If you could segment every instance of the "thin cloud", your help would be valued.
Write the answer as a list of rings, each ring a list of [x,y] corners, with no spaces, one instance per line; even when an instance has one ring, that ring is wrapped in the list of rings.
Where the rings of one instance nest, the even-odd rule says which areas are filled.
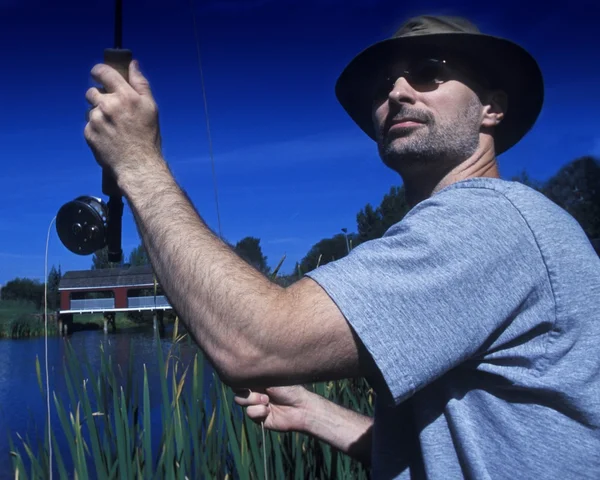
[[[10,252],[1,252],[0,250],[0,257],[3,258],[25,259],[39,259],[46,258],[42,255],[39,255],[25,254]]]
[[[220,172],[225,167],[234,167],[237,171],[244,168],[255,170],[259,168],[286,167],[292,165],[310,163],[321,163],[336,160],[342,158],[348,159],[372,155],[376,152],[374,143],[365,136],[345,131],[333,131],[325,133],[255,145],[233,150],[228,152],[214,154],[215,163]],[[187,170],[196,167],[203,167],[210,162],[210,157],[206,155],[201,157],[170,162],[171,166],[177,170]]]

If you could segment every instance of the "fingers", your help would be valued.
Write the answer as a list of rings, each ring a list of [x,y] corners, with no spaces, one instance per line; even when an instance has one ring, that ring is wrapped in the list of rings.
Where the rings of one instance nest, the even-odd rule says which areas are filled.
[[[85,95],[86,100],[94,107],[98,105],[102,96],[102,94],[99,90],[98,88],[94,87],[88,89]]]
[[[152,97],[150,86],[148,81],[141,72],[139,68],[138,60],[133,60],[129,65],[129,82],[133,89],[140,95]]]
[[[265,419],[269,416],[270,411],[270,407],[265,405],[252,405],[247,407],[246,412],[251,419],[255,421],[261,421]]]
[[[254,405],[268,405],[269,401],[269,397],[263,393],[257,392],[253,392],[246,390],[247,395],[241,393],[240,391],[233,399],[241,406],[246,407]]]
[[[106,64],[96,64],[91,71],[91,75],[94,80],[104,86],[107,93],[113,93],[118,90],[131,88],[129,84],[117,70]]]

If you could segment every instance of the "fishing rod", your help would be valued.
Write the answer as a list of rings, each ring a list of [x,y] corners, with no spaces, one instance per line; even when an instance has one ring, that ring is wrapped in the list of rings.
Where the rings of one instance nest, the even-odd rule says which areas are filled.
[[[62,206],[59,210],[56,217],[56,227],[59,238],[65,247],[72,252],[79,255],[89,255],[108,246],[108,261],[118,263],[122,261],[122,230],[123,196],[113,175],[105,168],[102,172],[102,193],[110,198],[106,204],[101,198],[87,195],[80,196]],[[132,60],[132,51],[122,48],[122,0],[115,0],[114,37],[114,47],[104,49],[104,63],[114,68],[129,82],[129,65]]]

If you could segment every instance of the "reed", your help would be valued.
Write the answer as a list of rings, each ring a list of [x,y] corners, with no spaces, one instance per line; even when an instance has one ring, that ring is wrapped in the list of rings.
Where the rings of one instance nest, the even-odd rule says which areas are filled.
[[[151,413],[157,406],[151,404],[147,369],[144,364],[142,382],[136,382],[134,367],[135,352],[131,351],[128,366],[124,373],[100,345],[100,369],[94,372],[87,359],[76,355],[66,339],[65,376],[69,399],[62,399],[53,394],[54,410],[59,423],[53,423],[52,434],[54,471],[59,478],[168,479],[203,478],[252,479],[265,478],[263,456],[266,452],[268,478],[368,478],[368,472],[358,463],[321,442],[302,434],[266,431],[264,444],[261,428],[249,419],[234,401],[234,392],[221,382],[203,356],[187,335],[178,333],[178,319],[167,352],[157,333],[156,350],[160,375],[160,422],[151,423]],[[45,441],[36,444],[26,438],[11,439],[11,457],[15,479],[48,479],[49,452],[47,429],[44,434]],[[312,390],[338,403],[372,415],[372,391],[363,379],[306,385]],[[40,393],[46,397],[38,359],[36,363]]]
[[[134,377],[134,351],[129,351],[128,370],[124,374],[100,345],[100,371],[94,372],[86,358],[78,358],[66,339],[65,378],[71,407],[67,408],[64,400],[53,396],[60,429],[52,428],[53,464],[60,478],[154,479],[181,480],[193,478],[250,480],[268,478],[301,480],[306,478],[367,480],[370,472],[358,462],[310,436],[298,433],[263,432],[234,401],[234,392],[221,382],[202,353],[186,334],[179,334],[179,322],[176,316],[170,347],[165,354],[157,331],[155,343],[160,377],[160,425],[151,422],[152,405],[147,370],[144,364],[141,395]],[[370,385],[362,378],[304,385],[310,390],[334,402],[367,415],[373,415],[374,396]],[[11,438],[11,456],[15,479],[48,479],[48,430],[44,434],[45,441],[34,446],[29,439],[19,437],[17,445]],[[39,360],[35,360],[40,392],[45,397]],[[56,438],[57,432],[66,440],[67,448],[62,451]],[[276,277],[284,260],[284,256],[271,274],[272,280]],[[183,352],[193,352],[187,360]]]
[[[44,322],[43,313],[37,309],[33,303],[24,301],[12,300],[0,300],[0,338],[7,338],[14,339],[21,338],[38,337],[44,335]],[[57,335],[57,329],[54,322],[49,322],[49,335]]]

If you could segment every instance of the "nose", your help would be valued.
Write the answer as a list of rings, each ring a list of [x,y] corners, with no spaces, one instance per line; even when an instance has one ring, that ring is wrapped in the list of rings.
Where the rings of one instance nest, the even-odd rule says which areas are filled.
[[[399,76],[396,80],[391,91],[388,96],[391,103],[407,103],[414,104],[416,100],[415,97],[415,91],[407,80],[404,76]]]

